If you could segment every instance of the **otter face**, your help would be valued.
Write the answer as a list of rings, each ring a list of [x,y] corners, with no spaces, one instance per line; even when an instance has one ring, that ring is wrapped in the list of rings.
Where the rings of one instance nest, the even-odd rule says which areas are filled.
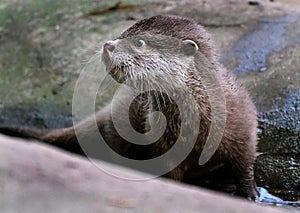
[[[171,37],[159,35],[140,35],[132,37],[119,39],[106,42],[103,46],[103,51],[102,58],[108,72],[114,79],[120,83],[122,83],[126,80],[162,83],[169,80],[171,78],[176,80],[176,75],[181,75],[178,79],[183,80],[182,75],[183,71],[189,69],[194,55],[199,49],[197,44],[191,40],[182,40]]]

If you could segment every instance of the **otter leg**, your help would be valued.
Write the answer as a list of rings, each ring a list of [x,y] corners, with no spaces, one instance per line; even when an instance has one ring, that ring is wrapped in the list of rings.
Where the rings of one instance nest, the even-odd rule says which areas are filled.
[[[165,175],[167,177],[176,181],[181,181],[183,179],[184,171],[180,168],[176,167],[178,168],[176,168],[170,172]]]
[[[190,158],[186,158],[188,159],[184,159],[186,160],[184,161],[174,169],[169,172],[166,174],[164,176],[174,180],[177,181],[182,181],[185,174],[190,168],[191,166]]]
[[[259,192],[258,192],[255,180],[254,181],[253,163],[248,161],[244,162],[240,161],[239,162],[235,162],[236,180],[236,195],[248,198],[248,199],[258,201],[259,196]]]

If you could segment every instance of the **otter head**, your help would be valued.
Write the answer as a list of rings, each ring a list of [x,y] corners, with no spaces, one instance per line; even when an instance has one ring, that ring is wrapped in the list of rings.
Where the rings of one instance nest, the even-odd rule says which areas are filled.
[[[108,71],[115,80],[121,83],[127,80],[152,84],[160,84],[170,80],[179,83],[184,80],[184,71],[188,70],[193,59],[193,55],[199,51],[203,53],[207,57],[213,57],[208,40],[208,36],[203,27],[190,19],[174,16],[156,16],[151,18],[142,20],[138,22],[124,32],[115,40],[106,42],[103,47],[103,53],[102,57]]]

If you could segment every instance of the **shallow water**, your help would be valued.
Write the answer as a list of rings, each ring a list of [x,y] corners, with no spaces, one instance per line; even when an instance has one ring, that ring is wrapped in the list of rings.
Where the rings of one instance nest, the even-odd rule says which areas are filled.
[[[253,32],[247,35],[239,41],[233,49],[223,55],[221,61],[225,64],[233,58],[237,58],[239,63],[234,69],[233,72],[238,75],[244,74],[250,71],[259,71],[263,72],[267,70],[267,59],[270,54],[280,51],[284,48],[292,44],[300,43],[300,38],[289,39],[285,39],[285,35],[288,26],[297,20],[297,16],[288,16],[280,18],[272,19],[267,19],[262,20],[258,28]]]
[[[300,212],[300,201],[286,201],[271,194],[264,188],[260,187],[258,187],[258,188],[260,195],[259,201],[263,204],[266,205],[268,205],[282,207],[289,209],[295,212]]]

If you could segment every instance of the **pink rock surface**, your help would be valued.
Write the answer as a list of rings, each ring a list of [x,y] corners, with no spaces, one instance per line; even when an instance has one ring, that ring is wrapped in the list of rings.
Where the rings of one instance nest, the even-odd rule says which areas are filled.
[[[218,213],[216,212],[229,213],[239,212],[248,213],[253,212],[276,213],[285,212],[284,210],[261,206],[254,203],[229,197],[202,189],[177,183],[163,179],[153,179],[146,181],[132,181],[126,180],[109,175],[97,167],[87,159],[73,155],[68,154],[55,148],[32,141],[27,141],[8,137],[0,135],[0,191],[1,195],[0,202],[0,212],[28,212],[32,213],[37,212],[110,212],[173,212],[195,212]],[[141,173],[99,161],[101,168],[110,169],[121,175],[132,175],[143,178],[148,176]]]

